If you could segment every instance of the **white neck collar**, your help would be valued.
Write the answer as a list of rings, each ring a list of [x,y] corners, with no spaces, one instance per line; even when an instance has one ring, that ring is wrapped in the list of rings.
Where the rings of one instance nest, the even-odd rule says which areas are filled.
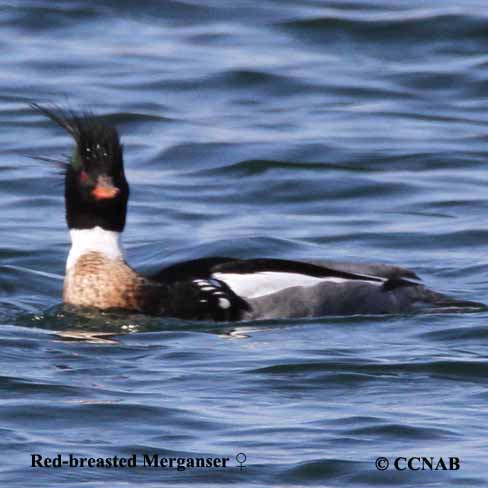
[[[70,229],[70,234],[72,245],[67,259],[66,268],[68,270],[74,265],[80,256],[89,252],[98,252],[105,255],[107,258],[112,259],[122,258],[122,251],[120,241],[120,233],[118,232],[105,230],[98,226],[90,229]]]

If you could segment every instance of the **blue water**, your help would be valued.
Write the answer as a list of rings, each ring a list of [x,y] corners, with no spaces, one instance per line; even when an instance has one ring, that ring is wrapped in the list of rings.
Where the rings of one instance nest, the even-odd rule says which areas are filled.
[[[128,315],[76,313],[63,309],[60,300],[68,240],[64,219],[62,179],[52,165],[34,160],[31,156],[62,157],[71,151],[68,137],[30,108],[29,102],[57,102],[67,107],[91,109],[116,124],[122,134],[131,198],[125,240],[128,262],[141,271],[157,270],[163,264],[208,255],[261,256],[393,263],[413,268],[430,288],[466,299],[488,302],[488,198],[488,7],[485,1],[383,0],[284,0],[84,1],[12,0],[0,3],[0,209],[0,483],[9,487],[235,486],[406,487],[485,486],[488,480],[486,426],[488,419],[488,313],[469,314],[334,318],[230,324],[195,323]],[[162,457],[230,457],[226,469],[98,468],[31,468],[31,453],[52,456],[112,457],[158,453]],[[393,459],[414,456],[461,459],[459,471],[396,471]],[[375,459],[385,455],[392,465],[385,472],[375,469]],[[235,457],[239,452],[247,455],[241,471]]]

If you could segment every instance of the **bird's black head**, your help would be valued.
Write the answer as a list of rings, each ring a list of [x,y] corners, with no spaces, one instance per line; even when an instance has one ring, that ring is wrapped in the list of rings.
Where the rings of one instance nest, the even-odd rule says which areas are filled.
[[[48,109],[33,103],[34,108],[48,117],[68,132],[73,138],[76,144],[70,161],[66,164],[65,179],[65,199],[67,224],[70,229],[88,229],[99,226],[106,230],[121,232],[124,228],[129,194],[129,187],[124,173],[123,160],[123,149],[116,129],[90,114],[79,115],[58,109]]]

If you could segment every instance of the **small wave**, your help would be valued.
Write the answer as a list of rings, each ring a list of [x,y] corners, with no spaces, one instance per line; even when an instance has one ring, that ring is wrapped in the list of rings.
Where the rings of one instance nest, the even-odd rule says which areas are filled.
[[[279,477],[289,482],[296,482],[325,481],[329,479],[334,479],[338,476],[349,474],[362,467],[362,463],[340,459],[319,459],[300,463],[295,466],[288,468],[281,473]]]
[[[454,378],[479,378],[488,375],[488,361],[480,359],[471,361],[463,360],[441,361],[413,362],[402,362],[386,364],[360,363],[323,362],[303,363],[293,363],[276,365],[250,370],[249,373],[263,374],[268,375],[297,375],[321,373],[327,373],[332,374],[348,372],[369,375],[371,379],[380,379],[384,377],[398,376],[414,374],[420,375],[439,376]]]
[[[373,437],[387,439],[421,440],[442,439],[456,437],[460,437],[457,433],[451,430],[428,427],[416,426],[394,423],[388,423],[390,424],[377,425],[348,429],[346,432],[347,435],[364,437]]]
[[[296,19],[278,23],[277,27],[289,32],[299,34],[312,40],[331,41],[336,41],[346,35],[354,39],[370,42],[384,41],[390,43],[403,42],[407,40],[412,40],[419,44],[434,41],[448,40],[450,41],[467,39],[476,40],[484,44],[487,42],[486,33],[488,26],[488,17],[470,15],[455,11],[436,12],[428,10],[424,11],[415,11],[404,11],[395,13],[347,15],[343,13],[303,19]]]

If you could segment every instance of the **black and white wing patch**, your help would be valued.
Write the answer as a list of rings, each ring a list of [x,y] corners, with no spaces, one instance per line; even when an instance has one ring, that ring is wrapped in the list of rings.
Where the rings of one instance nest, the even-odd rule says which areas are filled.
[[[151,279],[182,292],[170,294],[179,314],[173,316],[188,318],[198,318],[220,320],[238,320],[250,307],[247,301],[294,287],[310,287],[322,283],[328,283],[340,285],[362,282],[378,287],[381,291],[388,292],[398,288],[417,285],[409,279],[416,279],[416,275],[399,268],[396,269],[382,265],[371,266],[342,263],[337,263],[337,267],[330,267],[320,263],[295,261],[268,258],[243,260],[225,257],[214,257],[194,260],[172,265],[151,276]]]
[[[195,320],[231,321],[240,320],[246,311],[250,311],[251,307],[247,302],[235,294],[226,284],[214,279],[197,279],[190,281],[174,283],[170,288],[166,310],[174,317]]]
[[[390,291],[401,286],[411,286],[415,284],[407,280],[401,279],[391,279],[383,277],[356,273],[323,267],[311,263],[274,259],[257,259],[253,260],[237,261],[227,263],[223,263],[214,267],[212,277],[225,283],[238,295],[246,299],[252,299],[271,294],[293,287],[311,287],[320,283],[330,283],[341,284],[353,282],[365,282],[380,287],[384,291]]]

